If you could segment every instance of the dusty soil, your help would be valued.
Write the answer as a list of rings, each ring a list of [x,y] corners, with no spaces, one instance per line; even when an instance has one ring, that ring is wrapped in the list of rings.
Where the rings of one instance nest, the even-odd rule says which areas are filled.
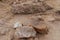
[[[60,11],[60,8],[59,8],[60,6],[58,6],[60,3],[56,4],[56,2],[54,0],[49,1],[47,0],[46,3],[53,8],[53,9],[50,10],[46,10],[45,12],[41,12],[41,13],[35,13],[35,14],[15,14],[11,12],[11,9],[12,7],[11,7],[12,2],[14,2],[15,0],[6,0],[6,1],[3,0],[0,2],[0,27],[9,29],[9,31],[3,32],[3,34],[0,34],[0,40],[60,40],[60,12],[57,12]],[[39,34],[38,32],[37,35],[35,38],[31,38],[31,39],[15,39],[15,38],[13,38],[14,32],[15,32],[14,25],[15,22],[20,22],[21,24],[24,24],[24,25],[30,25],[29,23],[31,22],[31,19],[30,19],[31,17],[35,17],[36,18],[36,17],[41,17],[44,20],[45,24],[47,24],[49,31],[48,34]],[[59,0],[56,0],[56,1],[59,1]],[[5,35],[4,33],[6,33]],[[0,29],[3,30],[3,29]],[[30,1],[32,1],[30,0]],[[55,2],[53,3],[53,2]],[[36,22],[34,21],[34,22]],[[42,0],[43,1],[43,0]],[[45,2],[45,1],[44,2]],[[54,6],[53,6],[54,5]],[[51,16],[51,17],[50,16]],[[32,21],[33,22],[33,21]],[[38,22],[38,21],[37,21]],[[34,24],[34,23],[33,23]]]

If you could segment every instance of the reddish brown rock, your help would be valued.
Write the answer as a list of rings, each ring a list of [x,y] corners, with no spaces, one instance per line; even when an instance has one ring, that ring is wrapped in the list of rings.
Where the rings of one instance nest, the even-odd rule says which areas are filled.
[[[33,26],[36,30],[38,32],[44,34],[48,33],[48,29],[47,25],[43,19],[39,17],[32,17],[31,20],[30,24],[29,25],[29,26]]]
[[[38,17],[37,18],[35,17],[36,18],[33,17],[31,22],[31,26],[33,26],[36,30],[38,32],[43,34],[48,32],[48,30],[47,26],[44,21],[44,20]]]
[[[36,25],[33,25],[33,26],[36,30],[38,33],[44,34],[48,33],[48,28],[46,24],[45,25],[44,20],[42,23],[42,21]]]

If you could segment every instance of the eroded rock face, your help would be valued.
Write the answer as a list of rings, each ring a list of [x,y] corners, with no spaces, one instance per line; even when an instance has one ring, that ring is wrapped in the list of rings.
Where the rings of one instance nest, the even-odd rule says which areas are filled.
[[[38,0],[37,1],[37,2],[32,1],[28,1],[21,3],[20,1],[16,2],[13,2],[12,7],[12,12],[16,14],[16,13],[21,14],[29,14],[32,13],[30,14],[35,13],[45,12],[47,10],[53,9],[51,7],[43,2],[38,2]]]
[[[15,33],[15,37],[18,38],[24,38],[35,37],[36,35],[36,31],[31,27],[27,26],[23,26],[21,27],[16,29]]]

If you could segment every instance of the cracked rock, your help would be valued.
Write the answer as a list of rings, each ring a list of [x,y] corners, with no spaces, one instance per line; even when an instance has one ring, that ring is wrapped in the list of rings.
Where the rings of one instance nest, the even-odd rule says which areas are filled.
[[[36,32],[32,27],[28,26],[23,26],[21,27],[16,29],[15,33],[15,37],[18,38],[26,38],[35,37],[36,36]]]

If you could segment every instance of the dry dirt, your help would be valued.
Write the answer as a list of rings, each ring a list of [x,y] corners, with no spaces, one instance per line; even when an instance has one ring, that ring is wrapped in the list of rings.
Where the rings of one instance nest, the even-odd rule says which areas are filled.
[[[4,27],[6,28],[9,29],[9,32],[6,31],[6,35],[4,34],[5,32],[3,32],[3,34],[0,34],[0,40],[60,40],[60,12],[57,11],[60,11],[60,8],[59,8],[60,6],[58,6],[60,4],[60,0],[56,0],[56,1],[59,1],[58,4],[55,2],[55,0],[46,0],[46,3],[53,8],[52,10],[48,10],[46,12],[43,12],[43,13],[37,13],[37,14],[35,13],[35,14],[15,14],[11,12],[11,9],[12,8],[11,5],[14,0],[7,0],[5,1],[4,0],[0,2],[0,27],[4,28]],[[37,36],[35,38],[32,38],[32,39],[15,39],[13,38],[13,34],[14,34],[14,24],[15,22],[20,22],[21,24],[24,24],[24,25],[29,25],[29,24],[31,21],[30,17],[40,17],[41,16],[42,19],[44,19],[44,21],[47,24],[49,31],[48,34],[43,35],[43,34],[37,34]],[[45,1],[45,0],[42,0],[42,1]],[[3,30],[3,29],[0,29]],[[30,0],[30,1],[32,1]],[[53,5],[55,5],[53,6]],[[50,16],[52,16],[50,17]],[[53,2],[54,2],[54,3]],[[33,22],[33,21],[32,21]],[[37,22],[38,22],[38,21]],[[34,23],[33,23],[34,24]]]

